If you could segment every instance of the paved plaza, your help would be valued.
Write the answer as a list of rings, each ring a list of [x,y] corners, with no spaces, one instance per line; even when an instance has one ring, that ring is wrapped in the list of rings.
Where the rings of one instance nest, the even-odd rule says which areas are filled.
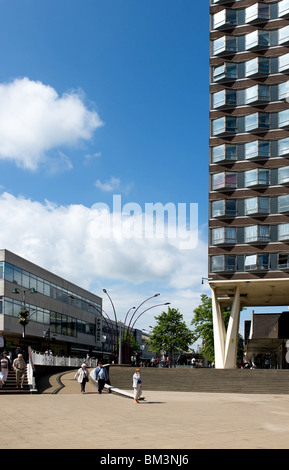
[[[145,401],[137,405],[131,399],[108,393],[98,394],[95,386],[89,382],[86,394],[80,394],[80,386],[73,378],[72,372],[62,376],[64,387],[57,393],[53,394],[53,387],[45,393],[19,396],[15,395],[1,395],[1,423],[5,432],[1,433],[0,448],[7,449],[188,449],[287,449],[289,444],[289,395],[245,394],[218,394],[204,393],[144,391]]]

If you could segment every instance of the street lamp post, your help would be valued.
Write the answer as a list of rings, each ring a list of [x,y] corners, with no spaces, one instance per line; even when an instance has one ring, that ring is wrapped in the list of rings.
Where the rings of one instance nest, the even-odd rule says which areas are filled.
[[[132,321],[135,315],[142,305],[151,299],[159,296],[161,294],[157,293],[149,297],[139,304],[137,308],[135,307],[131,307],[126,314],[125,319],[123,325],[123,338],[126,339],[126,343],[129,349],[129,341],[133,327],[141,315],[152,308],[156,307],[160,305],[168,305],[169,303],[160,304],[152,306],[142,312],[137,316],[132,325]],[[122,346],[121,342],[122,340],[121,327],[117,319],[116,310],[112,300],[106,289],[103,289],[103,291],[108,297],[112,306],[114,314],[117,332],[117,336],[118,354],[118,364],[121,364],[122,358]],[[129,321],[127,328],[126,326],[126,322],[131,311],[131,310],[135,310],[134,311]]]
[[[22,337],[25,338],[25,328],[29,322],[28,318],[29,314],[29,312],[26,308],[26,292],[33,294],[37,293],[38,292],[34,288],[28,289],[20,288],[16,288],[11,292],[14,294],[18,294],[23,293],[23,298],[22,303],[23,301],[23,306],[19,313],[20,317],[19,322],[22,325],[23,329]]]
[[[118,322],[115,308],[114,304],[111,298],[106,289],[103,289],[103,291],[108,297],[112,306],[114,314],[116,326],[116,330],[117,340],[116,345],[117,343],[119,348],[118,357],[118,364],[121,364],[121,333],[119,330]]]

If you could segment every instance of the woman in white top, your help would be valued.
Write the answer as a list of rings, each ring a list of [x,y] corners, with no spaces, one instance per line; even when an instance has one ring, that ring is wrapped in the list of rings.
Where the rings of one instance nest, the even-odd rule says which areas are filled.
[[[142,393],[142,384],[140,372],[140,369],[136,369],[134,374],[133,377],[133,381],[134,397],[134,401],[137,405],[139,403],[138,399],[139,399]]]
[[[0,387],[1,389],[7,379],[9,370],[10,368],[10,363],[9,358],[8,358],[6,353],[3,353],[1,358],[0,361]]]
[[[81,392],[84,393],[85,393],[85,386],[87,381],[88,383],[89,379],[89,371],[87,370],[86,365],[84,362],[81,367],[76,373],[74,377],[74,378],[78,380],[78,381],[81,385]]]

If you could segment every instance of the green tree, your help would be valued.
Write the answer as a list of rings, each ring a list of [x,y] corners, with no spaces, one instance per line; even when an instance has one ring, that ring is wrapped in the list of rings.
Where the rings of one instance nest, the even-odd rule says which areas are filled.
[[[193,339],[195,343],[198,339],[202,339],[201,353],[208,361],[213,362],[214,360],[214,343],[213,324],[212,303],[212,299],[205,294],[201,294],[201,299],[202,303],[198,307],[194,309],[194,316],[190,324],[194,327],[193,332]],[[223,309],[223,315],[225,327],[227,328],[231,312],[231,308],[227,307]],[[239,335],[239,346],[238,357],[242,356],[242,347],[243,343],[241,338]]]
[[[151,331],[149,343],[150,350],[156,353],[164,352],[169,354],[174,365],[175,365],[175,354],[188,351],[189,347],[192,342],[193,334],[191,330],[186,325],[181,314],[178,309],[168,308],[168,312],[163,312],[158,316],[155,317],[157,324]]]

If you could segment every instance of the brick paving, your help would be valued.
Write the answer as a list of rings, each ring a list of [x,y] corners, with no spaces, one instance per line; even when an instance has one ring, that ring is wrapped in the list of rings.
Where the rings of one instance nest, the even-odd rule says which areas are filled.
[[[289,395],[209,393],[151,391],[143,389],[146,400],[137,405],[131,399],[108,393],[98,394],[95,386],[89,381],[85,394],[80,394],[80,385],[73,378],[74,372],[62,374],[61,380],[63,387],[56,393],[52,393],[60,386],[54,377],[45,393],[21,396],[13,395],[1,395],[1,420],[4,432],[1,433],[0,448],[5,449],[185,449],[287,449],[289,432]]]

